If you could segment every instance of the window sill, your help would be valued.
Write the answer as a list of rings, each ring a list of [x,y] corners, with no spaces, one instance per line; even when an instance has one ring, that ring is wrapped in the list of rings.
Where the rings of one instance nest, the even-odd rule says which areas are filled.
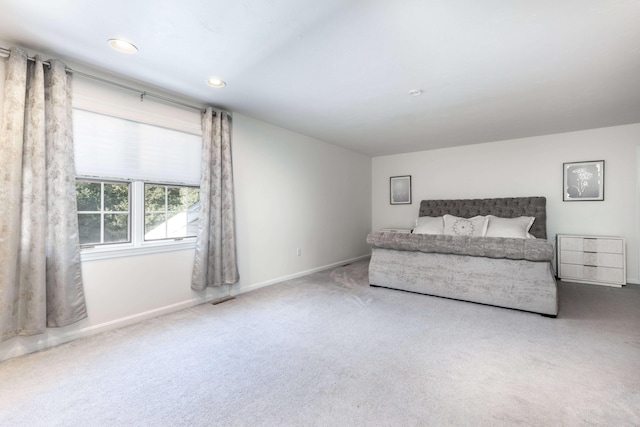
[[[127,244],[107,246],[100,246],[89,248],[81,248],[81,261],[88,261],[135,256],[167,252],[186,250],[195,248],[195,239],[163,242],[159,243],[151,243],[140,246],[133,246],[133,244]]]

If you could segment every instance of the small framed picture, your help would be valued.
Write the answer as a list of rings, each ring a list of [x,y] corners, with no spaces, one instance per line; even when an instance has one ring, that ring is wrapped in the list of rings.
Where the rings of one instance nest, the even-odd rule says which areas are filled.
[[[390,202],[392,205],[405,204],[411,204],[411,176],[395,176],[390,178]]]
[[[590,161],[563,163],[563,201],[604,201],[604,159],[597,161]]]

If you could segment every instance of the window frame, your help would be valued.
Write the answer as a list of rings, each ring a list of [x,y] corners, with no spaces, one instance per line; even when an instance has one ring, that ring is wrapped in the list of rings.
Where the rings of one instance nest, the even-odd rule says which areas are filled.
[[[131,180],[129,190],[130,206],[130,242],[109,243],[81,246],[81,261],[88,261],[150,254],[157,253],[195,249],[197,236],[179,237],[145,241],[144,236],[144,187],[145,181],[137,180]],[[123,182],[117,180],[105,178],[77,176],[75,180],[101,182]],[[199,186],[188,184],[164,183],[158,185],[177,186],[185,186],[199,188]]]

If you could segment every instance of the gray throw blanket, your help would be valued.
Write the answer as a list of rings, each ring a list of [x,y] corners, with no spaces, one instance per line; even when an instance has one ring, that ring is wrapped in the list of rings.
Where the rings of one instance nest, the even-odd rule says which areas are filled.
[[[553,246],[550,242],[544,239],[530,239],[487,237],[478,237],[442,235],[413,234],[389,232],[374,232],[367,235],[367,242],[371,247],[408,251],[418,251],[430,253],[465,255],[480,257],[535,261],[551,261],[554,255]]]

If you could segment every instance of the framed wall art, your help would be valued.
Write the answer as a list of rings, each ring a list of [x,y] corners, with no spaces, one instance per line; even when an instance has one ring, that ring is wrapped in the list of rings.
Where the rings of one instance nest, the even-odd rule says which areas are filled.
[[[597,161],[572,162],[563,164],[563,201],[604,201],[604,159]]]
[[[411,204],[411,175],[407,176],[398,176],[390,177],[390,205],[407,204]]]

